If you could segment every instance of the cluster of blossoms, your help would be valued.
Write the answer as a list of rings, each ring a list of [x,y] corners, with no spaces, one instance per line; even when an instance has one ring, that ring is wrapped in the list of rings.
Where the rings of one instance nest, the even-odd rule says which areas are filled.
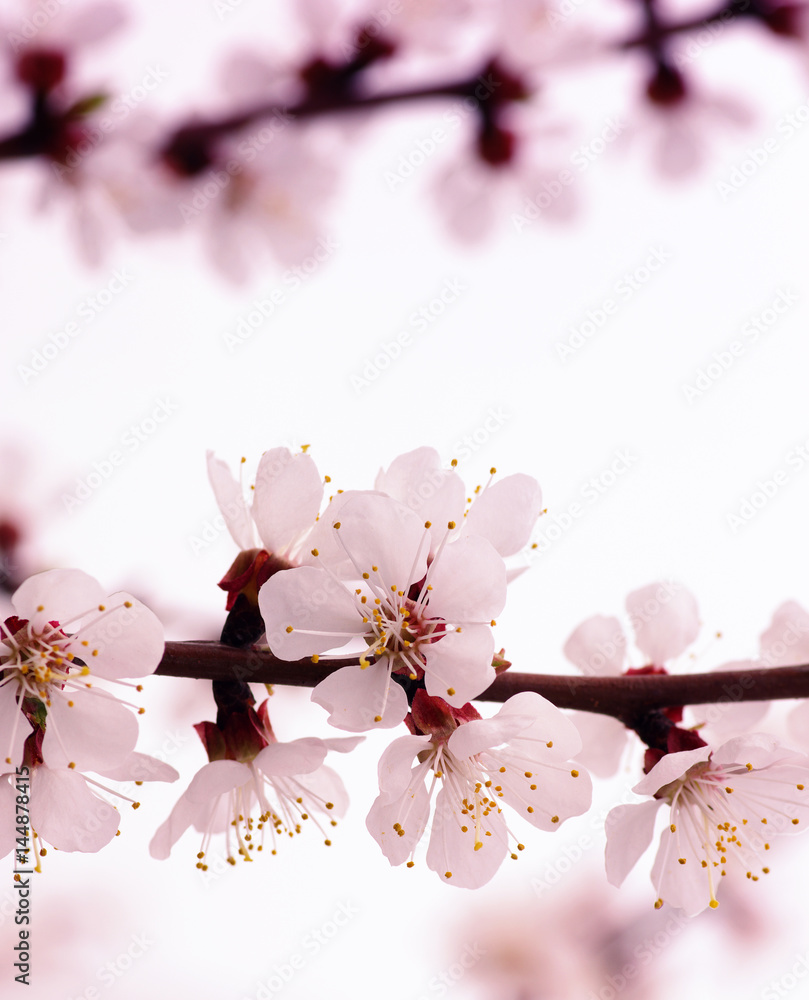
[[[671,176],[685,174],[703,163],[709,141],[719,128],[745,125],[752,118],[743,102],[706,87],[694,59],[700,30],[734,31],[742,22],[799,51],[808,38],[804,4],[774,0],[731,0],[698,16],[680,16],[641,2],[619,35],[612,12],[594,15],[587,30],[578,26],[564,3],[545,0],[393,0],[383,11],[366,2],[337,10],[314,3],[294,6],[283,50],[269,25],[259,49],[233,52],[219,74],[218,89],[227,106],[217,117],[193,113],[183,124],[158,122],[154,109],[166,72],[151,66],[139,84],[120,96],[80,83],[76,65],[97,43],[113,38],[128,18],[123,4],[100,0],[53,17],[39,5],[21,3],[17,16],[3,15],[11,115],[0,139],[0,159],[25,159],[45,168],[45,198],[69,196],[86,257],[99,258],[106,217],[115,218],[134,233],[199,230],[214,263],[232,280],[244,279],[256,250],[268,249],[295,280],[328,257],[335,244],[320,227],[339,182],[336,162],[346,162],[359,132],[373,115],[406,102],[442,102],[440,122],[384,173],[393,194],[442,143],[449,152],[435,180],[435,201],[452,233],[464,240],[482,238],[506,215],[519,231],[539,218],[563,220],[573,211],[572,180],[611,144],[619,145],[642,132],[661,171]],[[635,69],[631,99],[593,133],[582,124],[578,140],[550,116],[543,92],[550,77],[631,56]]]
[[[142,678],[154,672],[164,652],[163,628],[154,614],[133,596],[120,592],[107,597],[99,583],[79,570],[51,570],[27,579],[12,595],[13,615],[0,625],[0,752],[4,766],[0,786],[3,809],[0,818],[0,855],[9,854],[21,841],[15,810],[14,777],[22,773],[30,776],[30,824],[37,863],[45,842],[62,851],[96,852],[119,832],[119,811],[93,789],[101,789],[137,808],[139,803],[88,775],[89,771],[108,781],[174,781],[178,772],[158,760],[135,751],[139,727],[133,704],[119,699],[106,686],[112,683],[139,691],[143,688],[121,678]]]

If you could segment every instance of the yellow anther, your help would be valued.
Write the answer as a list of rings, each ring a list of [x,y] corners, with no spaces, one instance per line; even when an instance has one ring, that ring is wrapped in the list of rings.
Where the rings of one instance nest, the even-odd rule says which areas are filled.
[[[447,694],[451,696],[454,696],[456,692],[455,693],[455,689],[451,687],[447,689]]]
[[[127,601],[124,602],[124,607],[126,608],[130,608],[133,606],[132,603],[133,602]]]
[[[663,900],[659,898],[655,901],[654,906],[655,909],[660,909],[663,905]]]
[[[311,662],[315,664],[319,662],[319,654],[313,654],[311,657]]]
[[[574,777],[575,778],[579,776],[579,771],[575,769],[572,769],[570,773],[572,777]]]
[[[682,858],[678,858],[678,862],[682,865],[686,864],[686,860],[688,859]]]
[[[98,610],[101,612],[105,611],[107,609],[106,608],[103,604],[99,604],[98,606]]]
[[[454,520],[450,520],[447,525],[449,530],[454,530],[456,526],[456,522]]]
[[[287,634],[292,633],[294,630],[292,625],[288,625],[285,630]]]
[[[496,467],[491,467],[490,470],[490,474],[492,475],[496,474]]]
[[[333,524],[334,529],[340,529],[341,526],[341,522],[338,521]]]
[[[313,548],[311,551],[312,556],[316,557],[319,556],[319,551],[317,548]]]
[[[559,817],[560,816],[556,815],[551,817],[551,822],[555,824],[559,822]]]

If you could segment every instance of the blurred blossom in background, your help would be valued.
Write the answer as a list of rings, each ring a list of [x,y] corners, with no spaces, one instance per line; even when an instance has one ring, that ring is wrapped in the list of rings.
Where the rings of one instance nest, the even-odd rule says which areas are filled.
[[[521,558],[530,569],[513,582],[496,634],[515,670],[575,673],[562,646],[588,616],[619,612],[626,594],[656,579],[680,580],[697,598],[701,632],[672,669],[702,670],[763,655],[770,664],[789,662],[762,637],[785,600],[809,608],[805,516],[809,495],[809,446],[805,179],[809,165],[809,84],[804,6],[752,0],[719,11],[696,2],[466,0],[264,4],[243,0],[151,4],[11,0],[4,6],[0,127],[0,287],[4,315],[3,422],[0,432],[0,618],[11,614],[10,595],[27,575],[55,567],[81,567],[109,591],[128,590],[158,614],[170,639],[217,639],[226,597],[216,586],[234,559],[233,544],[206,477],[206,450],[228,461],[306,445],[333,489],[367,489],[398,454],[429,444],[473,486],[497,471],[535,476],[547,508]],[[809,932],[800,888],[809,874],[809,853],[801,837],[783,845],[766,881],[723,886],[719,908],[687,921],[669,907],[653,910],[649,854],[617,891],[603,877],[604,817],[641,778],[637,756],[624,755],[614,777],[597,783],[593,808],[549,837],[512,822],[526,850],[474,895],[438,882],[418,852],[414,869],[391,868],[364,828],[377,788],[376,763],[392,737],[377,731],[335,764],[352,800],[327,849],[312,828],[251,865],[232,867],[212,848],[206,872],[196,868],[199,837],[187,833],[162,863],[149,856],[149,840],[207,756],[192,726],[216,713],[207,682],[156,677],[145,683],[139,748],[181,772],[180,787],[155,785],[100,855],[48,853],[32,891],[32,998],[133,1000],[148,994],[231,1000],[334,998],[576,1000],[804,997],[809,979]],[[306,689],[276,688],[269,701],[278,740],[334,735]],[[12,994],[13,898],[10,863],[0,887],[0,973]],[[773,708],[770,730],[786,738],[789,703]]]

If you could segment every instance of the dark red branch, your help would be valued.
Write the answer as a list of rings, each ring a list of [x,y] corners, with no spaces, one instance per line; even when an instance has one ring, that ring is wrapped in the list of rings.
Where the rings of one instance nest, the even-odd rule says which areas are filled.
[[[771,700],[809,697],[809,664],[786,667],[680,675],[644,675],[612,677],[588,677],[512,672],[503,673],[477,700],[503,702],[520,691],[536,691],[561,708],[576,709],[613,716],[630,725],[647,712],[673,705]],[[283,662],[264,650],[232,648],[216,642],[167,642],[164,657],[155,673],[162,675],[219,680],[238,680],[250,682],[312,687],[338,668],[358,663],[356,657],[325,660],[313,664],[310,659]]]

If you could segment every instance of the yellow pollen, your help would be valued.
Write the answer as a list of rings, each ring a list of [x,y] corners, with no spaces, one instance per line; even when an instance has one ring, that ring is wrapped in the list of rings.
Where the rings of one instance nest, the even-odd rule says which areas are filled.
[[[571,777],[575,777],[574,778],[579,776],[579,771],[574,769],[570,771]]]
[[[311,657],[311,662],[315,664],[319,662],[319,654],[313,654]]]
[[[551,740],[546,743],[547,748],[552,748],[553,746],[553,741]]]
[[[43,605],[39,605],[36,610],[38,611],[36,612],[40,612],[44,611],[44,607]]]
[[[431,528],[431,520],[430,522],[429,520],[424,522],[424,527],[427,529]]]
[[[663,904],[663,900],[659,898],[655,901],[654,906],[655,909],[659,909],[661,908]]]
[[[726,787],[725,790],[727,793],[731,793],[734,791],[733,788],[729,787]]]
[[[285,630],[287,634],[292,633],[294,630],[292,625],[288,625]]]
[[[670,826],[670,830],[672,833],[676,832],[676,826],[673,822]]]
[[[71,700],[67,701],[68,707],[72,707],[74,706],[74,702]]]
[[[452,873],[450,872],[445,872],[445,876],[446,878],[450,878],[452,877]]]
[[[412,861],[408,861],[406,865],[407,868],[411,868],[414,866],[414,862]]]
[[[529,813],[533,813],[534,811],[533,807],[532,806],[528,806],[527,808],[527,812]]]
[[[132,602],[126,601],[124,603],[124,607],[129,608],[133,607],[132,606]]]
[[[447,694],[451,696],[455,695],[455,693],[456,693],[454,688],[448,688],[447,690]]]
[[[333,524],[334,529],[340,529],[341,525],[341,522],[338,521]]]
[[[76,765],[75,762],[69,762],[68,767],[71,769],[75,769]]]
[[[490,474],[492,475],[496,474],[496,467],[491,467],[490,470]]]
[[[311,554],[315,557],[319,556],[319,549],[315,548],[311,550]]]
[[[714,899],[712,899],[709,904],[710,907],[714,909],[718,907],[719,905],[718,901]]]
[[[102,612],[106,610],[106,608],[103,604],[99,604],[98,606],[98,610]]]
[[[752,764],[748,762],[746,765],[747,770],[750,771],[753,769],[753,765]]]
[[[377,714],[374,718],[374,720],[377,724],[378,723],[382,721],[382,716],[378,715]]]
[[[797,784],[796,786],[797,790],[804,790],[804,787],[806,787],[802,784]]]
[[[448,529],[450,530],[454,530],[456,526],[456,522],[452,520],[448,522]]]
[[[682,865],[686,864],[686,860],[688,859],[682,858],[678,858],[678,862]]]
[[[551,822],[555,824],[559,822],[559,817],[560,816],[556,815],[551,817]]]
[[[797,825],[799,823],[799,819],[797,818],[793,818],[791,822],[792,822],[793,825]]]

